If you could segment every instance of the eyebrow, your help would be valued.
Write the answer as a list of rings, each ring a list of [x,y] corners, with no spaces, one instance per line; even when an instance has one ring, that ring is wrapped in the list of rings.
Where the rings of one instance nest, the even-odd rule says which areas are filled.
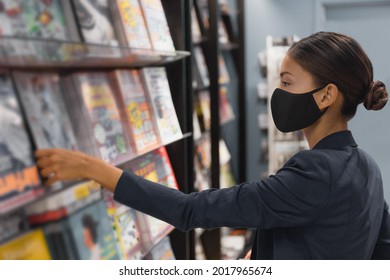
[[[280,77],[282,77],[287,74],[289,74],[293,76],[295,76],[293,74],[287,71],[280,73]]]

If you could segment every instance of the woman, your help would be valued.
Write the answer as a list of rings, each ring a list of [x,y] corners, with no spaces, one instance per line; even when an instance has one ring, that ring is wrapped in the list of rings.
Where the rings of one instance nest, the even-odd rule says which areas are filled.
[[[283,132],[302,130],[311,149],[297,153],[273,176],[258,182],[246,183],[230,188],[217,190],[213,189],[197,193],[185,194],[159,185],[113,167],[99,160],[76,152],[54,149],[37,151],[38,165],[43,176],[48,176],[48,184],[64,179],[85,178],[95,180],[114,193],[114,198],[119,202],[166,221],[183,230],[199,227],[212,228],[223,226],[257,228],[251,259],[355,259],[390,258],[390,222],[388,207],[384,201],[381,174],[379,168],[370,156],[358,148],[346,123],[355,115],[358,104],[363,103],[368,110],[378,110],[386,105],[387,93],[384,83],[377,81],[373,83],[373,72],[370,60],[355,40],[344,35],[326,32],[319,32],[300,41],[291,47],[281,66],[281,87],[276,89],[271,100],[271,108],[276,126]]]

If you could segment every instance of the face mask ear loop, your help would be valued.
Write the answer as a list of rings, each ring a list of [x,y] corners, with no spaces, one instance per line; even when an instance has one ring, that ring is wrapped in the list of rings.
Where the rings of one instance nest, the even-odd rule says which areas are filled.
[[[325,88],[328,84],[326,84],[313,90],[307,93],[308,94],[313,94]]]

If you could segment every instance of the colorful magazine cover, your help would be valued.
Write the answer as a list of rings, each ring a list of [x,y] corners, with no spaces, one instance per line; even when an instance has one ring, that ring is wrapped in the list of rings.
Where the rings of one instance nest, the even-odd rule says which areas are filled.
[[[93,204],[82,209],[65,220],[70,231],[71,237],[74,243],[77,253],[77,258],[85,260],[103,260],[120,259],[120,258],[113,232],[112,225],[107,214],[107,210],[104,201],[101,200]]]
[[[120,35],[119,37],[123,40],[124,44],[132,48],[139,49],[150,49],[152,48],[149,37],[145,22],[140,5],[138,0],[115,0],[116,4],[112,5],[115,13],[118,17],[115,22]]]
[[[198,116],[198,118],[200,118],[203,131],[209,131],[211,127],[211,113],[210,106],[211,102],[210,97],[210,92],[207,90],[202,90],[204,91],[199,91],[197,94],[196,105],[196,109]]]
[[[220,54],[218,58],[219,66],[219,84],[227,84],[230,82],[230,78],[225,61],[225,60],[222,54]]]
[[[180,139],[182,134],[180,126],[173,103],[168,80],[165,69],[164,67],[155,67],[153,68],[143,68],[142,72],[146,89],[152,106],[158,129],[160,138],[164,144]]]
[[[65,40],[69,40],[70,36],[61,3],[61,0],[30,0],[28,1],[22,1],[23,12],[26,14],[27,26],[27,36],[46,38],[52,38]]]
[[[71,37],[68,25],[68,20],[66,20],[63,10],[64,8],[63,1],[59,0],[7,0],[1,0],[0,17],[2,24],[0,28],[0,34],[18,36],[48,38],[53,38],[63,40],[77,39],[77,37]]]
[[[86,122],[91,129],[92,135],[97,145],[99,153],[102,159],[113,164],[119,164],[129,159],[132,154],[132,149],[123,127],[119,111],[114,97],[113,90],[107,73],[100,72],[94,73],[83,73],[75,74],[73,77],[77,90],[82,99],[82,109],[84,113],[80,117],[80,121]]]
[[[116,213],[116,217],[118,225],[119,230],[121,234],[121,238],[125,255],[127,259],[141,259],[142,255],[141,246],[142,239],[140,230],[138,228],[138,221],[137,223],[138,218],[135,210],[127,207],[117,207]]]
[[[10,77],[7,72],[0,72],[0,124],[2,132],[0,135],[0,213],[33,199],[44,191],[42,188],[38,188],[40,181],[37,169],[35,165],[32,148],[29,139],[22,117],[19,105],[14,91],[12,85]]]
[[[235,115],[232,107],[230,103],[228,95],[227,88],[222,86],[219,91],[219,97],[220,115],[219,113],[220,119],[220,123],[223,124],[224,124],[235,119]]]
[[[73,0],[76,16],[81,33],[83,38],[85,42],[90,43],[94,43],[98,44],[107,45],[118,46],[118,41],[117,36],[113,24],[113,19],[111,14],[111,10],[109,6],[111,1],[105,0]]]
[[[117,94],[117,100],[121,105],[122,111],[126,112],[124,119],[130,135],[134,144],[137,154],[145,152],[157,147],[160,143],[153,113],[147,98],[140,75],[139,70],[116,70],[115,75],[116,83],[118,87]]]
[[[174,52],[175,50],[171,35],[161,0],[140,0],[140,2],[151,42],[154,50]]]
[[[49,39],[79,41],[80,39],[78,31],[74,21],[73,14],[69,12],[71,10],[69,2],[60,0],[29,0],[2,0],[0,10],[0,34],[18,37],[25,37]],[[7,56],[27,56],[31,59],[36,60],[42,59],[43,60],[62,59],[73,54],[60,43],[56,42],[47,42],[41,43],[37,42],[13,39],[5,42],[4,47]]]
[[[112,224],[114,231],[115,238],[117,242],[118,248],[122,255],[123,259],[141,259],[143,255],[143,249],[142,244],[145,239],[150,237],[143,236],[137,213],[134,209],[127,207],[113,200],[113,193],[105,190],[103,190],[103,197],[107,210],[108,215]]]
[[[17,237],[10,241],[1,245],[0,246],[0,260],[51,260],[51,255],[42,229],[37,229]]]

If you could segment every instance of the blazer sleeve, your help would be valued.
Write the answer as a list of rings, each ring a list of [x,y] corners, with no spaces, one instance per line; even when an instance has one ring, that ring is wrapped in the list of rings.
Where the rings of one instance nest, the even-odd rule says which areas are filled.
[[[203,228],[230,227],[260,228],[291,227],[305,224],[315,219],[324,209],[330,194],[330,177],[328,164],[324,158],[311,151],[304,151],[291,158],[287,164],[274,175],[258,182],[246,183],[223,189],[213,189],[187,194],[149,181],[137,176],[130,172],[124,171],[117,184],[114,194],[114,199],[123,204],[167,222],[184,231],[199,227]]]
[[[373,259],[390,260],[390,222],[389,207],[387,203],[385,201],[384,212],[382,218],[381,228],[380,229],[378,239],[371,258]]]

